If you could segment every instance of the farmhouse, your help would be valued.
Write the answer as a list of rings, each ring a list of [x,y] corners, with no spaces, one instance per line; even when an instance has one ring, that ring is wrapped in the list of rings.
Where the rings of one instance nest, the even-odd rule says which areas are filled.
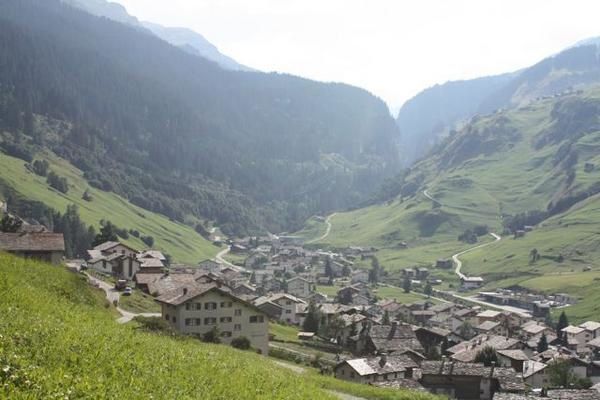
[[[471,277],[463,276],[461,279],[461,288],[464,290],[469,290],[476,289],[482,286],[483,286],[484,282],[483,278],[479,277]]]
[[[216,329],[222,342],[229,344],[234,338],[245,337],[249,339],[252,347],[264,354],[268,354],[268,318],[263,311],[233,295],[227,288],[214,283],[207,284],[194,284],[187,286],[183,286],[162,295],[155,300],[161,304],[161,316],[174,328],[181,333],[193,335],[203,335]]]
[[[413,372],[418,366],[411,358],[405,355],[395,356],[389,356],[383,354],[377,357],[346,360],[336,365],[334,370],[336,378],[359,383],[371,383],[383,381],[394,381],[398,379],[410,378],[413,376]]]
[[[61,264],[64,255],[65,247],[63,234],[59,233],[49,233],[43,232],[41,233],[0,233],[0,251],[8,252],[20,257],[29,258],[56,264]]]

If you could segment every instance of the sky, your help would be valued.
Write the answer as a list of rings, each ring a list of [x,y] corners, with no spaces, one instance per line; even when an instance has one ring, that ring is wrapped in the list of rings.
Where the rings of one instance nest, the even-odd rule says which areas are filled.
[[[114,0],[125,6],[131,14],[142,20],[169,26],[188,27],[203,35],[223,53],[243,64],[266,72],[277,71],[322,81],[343,82],[364,88],[386,101],[393,113],[406,101],[425,88],[448,81],[466,79],[512,71],[531,65],[583,39],[600,35],[600,2],[592,0],[295,0]]]

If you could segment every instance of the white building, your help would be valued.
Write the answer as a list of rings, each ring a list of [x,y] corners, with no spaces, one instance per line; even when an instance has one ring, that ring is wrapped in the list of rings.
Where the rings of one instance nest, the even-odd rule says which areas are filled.
[[[258,350],[263,354],[268,354],[268,317],[258,308],[233,295],[227,288],[214,283],[207,284],[193,284],[188,287],[181,287],[160,296],[156,301],[160,303],[162,317],[175,329],[179,332],[192,335],[203,335],[216,328],[222,342],[228,344],[234,339],[240,337],[248,338],[252,347]]]
[[[314,284],[303,278],[297,276],[287,281],[287,292],[293,296],[301,298],[308,298],[314,290]]]

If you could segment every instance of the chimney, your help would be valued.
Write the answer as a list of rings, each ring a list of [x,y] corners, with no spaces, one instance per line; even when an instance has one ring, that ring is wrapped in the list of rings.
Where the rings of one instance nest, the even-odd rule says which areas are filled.
[[[387,361],[387,354],[385,353],[383,353],[380,355],[379,366],[382,368],[386,365]]]
[[[188,291],[188,290],[185,286],[183,289],[183,295],[187,295]]]
[[[491,363],[490,375],[488,376],[491,378],[493,378],[494,373],[496,365],[496,363],[497,362],[493,361]]]

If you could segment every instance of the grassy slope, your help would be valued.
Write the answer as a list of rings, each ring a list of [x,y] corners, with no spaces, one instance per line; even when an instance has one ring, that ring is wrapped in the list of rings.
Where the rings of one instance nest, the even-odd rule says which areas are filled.
[[[225,346],[203,344],[194,339],[178,338],[147,333],[137,330],[135,325],[120,325],[115,323],[113,315],[103,307],[103,303],[82,278],[61,268],[0,254],[0,303],[4,305],[0,317],[0,365],[0,398],[20,399],[55,398],[187,399],[200,398],[223,399],[304,399],[310,398],[331,399],[336,398],[322,389],[332,389],[374,399],[425,399],[434,397],[408,392],[377,389],[361,385],[349,384],[312,373],[297,375],[256,354],[238,351]]]
[[[219,250],[195,232],[191,227],[171,221],[165,217],[133,205],[121,197],[111,192],[106,192],[90,187],[84,178],[82,172],[66,161],[48,153],[37,155],[36,159],[47,159],[51,165],[51,169],[61,176],[67,177],[70,187],[66,195],[52,189],[47,185],[44,177],[39,177],[25,168],[25,161],[0,153],[0,177],[18,192],[28,198],[42,202],[51,207],[62,212],[71,204],[79,205],[79,213],[85,222],[98,228],[100,219],[110,220],[121,228],[134,229],[140,231],[142,235],[154,236],[156,248],[171,254],[175,261],[185,263],[197,263],[204,259],[213,257]],[[138,239],[131,237],[125,242],[136,248],[142,249],[148,247]],[[81,198],[86,188],[93,197],[92,202],[86,202]]]
[[[549,99],[518,109],[481,118],[473,125],[481,130],[494,128],[500,118],[508,118],[510,126],[519,132],[520,138],[511,145],[489,155],[477,155],[440,173],[438,167],[444,151],[414,166],[408,180],[422,173],[425,178],[424,183],[415,197],[339,214],[332,219],[333,226],[329,236],[321,244],[340,247],[350,245],[374,246],[379,248],[378,257],[384,268],[393,270],[416,265],[430,265],[438,258],[446,257],[472,246],[456,241],[456,237],[467,228],[479,224],[486,224],[499,233],[501,226],[500,213],[512,214],[537,209],[542,211],[553,197],[564,189],[565,171],[553,166],[553,158],[561,144],[534,149],[532,143],[534,137],[549,127],[551,122],[550,112],[556,100]],[[488,287],[505,286],[518,283],[536,290],[563,291],[582,295],[583,301],[568,311],[578,318],[600,317],[600,310],[593,305],[600,296],[584,295],[594,282],[581,270],[586,264],[598,269],[600,217],[600,198],[592,198],[584,206],[578,205],[563,215],[547,221],[544,227],[520,240],[509,239],[463,257],[466,272],[474,274],[482,274],[492,281]],[[589,132],[575,143],[579,158],[576,168],[575,189],[580,190],[600,180],[600,132]],[[528,265],[528,255],[531,248],[538,248],[543,255],[557,256],[560,252],[568,259],[562,264],[544,258],[533,267]],[[434,232],[424,230],[421,223],[425,215],[439,222]],[[431,195],[443,204],[437,211],[421,191],[426,188]],[[561,275],[572,274],[580,284],[560,285]],[[596,100],[600,98],[600,90],[592,89],[581,97]],[[436,271],[435,275],[446,280],[457,281],[451,273]],[[592,173],[583,172],[585,162],[595,163],[596,168]],[[397,245],[402,241],[408,242],[409,249],[402,249]]]

